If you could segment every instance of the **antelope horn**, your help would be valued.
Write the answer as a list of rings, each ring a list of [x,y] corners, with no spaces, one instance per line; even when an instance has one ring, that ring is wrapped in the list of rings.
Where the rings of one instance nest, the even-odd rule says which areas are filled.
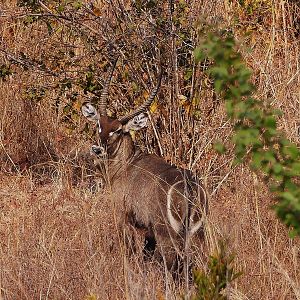
[[[142,105],[132,112],[125,116],[120,119],[121,124],[126,124],[129,120],[143,112],[145,112],[147,109],[152,103],[155,97],[156,96],[161,84],[162,74],[162,70],[160,70],[160,71],[157,84],[156,86],[152,91],[149,97]]]
[[[170,224],[174,231],[178,234],[179,234],[182,228],[182,225],[180,221],[176,220],[172,213],[171,203],[172,199],[172,194],[174,187],[175,186],[179,183],[182,181],[180,181],[172,185],[168,191],[167,196],[167,216]]]
[[[108,90],[110,83],[112,79],[113,73],[117,63],[119,56],[115,59],[115,60],[111,69],[109,75],[104,84],[103,88],[99,101],[99,111],[100,115],[105,116],[107,115],[107,111],[106,110],[107,106],[107,102]]]

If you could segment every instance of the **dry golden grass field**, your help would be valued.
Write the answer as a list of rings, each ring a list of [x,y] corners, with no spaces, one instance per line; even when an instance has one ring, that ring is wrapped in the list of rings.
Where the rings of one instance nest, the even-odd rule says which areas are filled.
[[[99,76],[106,76],[107,53],[103,46],[111,33],[87,20],[83,29],[87,32],[98,30],[97,48],[102,50],[95,53],[86,40],[63,33],[72,26],[57,18],[52,25],[56,31],[50,35],[45,23],[35,22],[25,25],[26,11],[13,0],[1,0],[0,5],[0,65],[10,63],[13,73],[0,83],[0,300],[30,299],[181,299],[185,287],[173,279],[161,264],[153,259],[145,260],[141,254],[129,255],[118,234],[117,217],[121,209],[117,199],[112,199],[108,190],[103,187],[101,176],[94,167],[89,155],[89,148],[94,139],[85,130],[86,122],[78,112],[81,104],[88,96],[78,86],[68,90],[57,90],[57,83],[83,69],[93,61],[99,68]],[[271,207],[275,200],[259,175],[252,172],[247,165],[232,166],[233,154],[218,155],[211,146],[215,140],[228,141],[232,132],[232,126],[227,119],[222,101],[213,92],[211,83],[202,71],[192,64],[192,81],[185,79],[185,56],[188,51],[176,40],[167,42],[162,33],[161,38],[164,44],[166,72],[158,98],[158,104],[152,115],[151,125],[135,137],[142,150],[160,153],[171,163],[189,168],[203,180],[209,194],[209,210],[205,226],[205,245],[193,258],[198,269],[206,269],[206,258],[215,251],[220,239],[228,239],[228,251],[235,253],[234,267],[244,273],[227,289],[227,299],[300,299],[300,238],[290,239],[286,227],[279,221]],[[185,19],[180,19],[179,31],[204,22],[214,27],[231,28],[247,65],[253,70],[252,80],[257,88],[256,97],[269,102],[272,107],[281,109],[284,115],[278,120],[280,129],[299,146],[300,138],[297,131],[300,123],[300,8],[297,1],[271,0],[239,1],[235,0],[185,1],[174,1],[177,12],[183,2]],[[136,1],[94,1],[93,11],[96,16],[113,20],[122,17],[119,7],[126,7],[126,20],[133,23],[114,39],[117,42],[127,36],[125,56],[130,53],[127,63],[118,65],[116,75],[110,91],[110,111],[120,114],[127,112],[143,99],[145,90],[155,84],[155,61],[141,71],[139,63],[144,61],[147,51],[142,51],[144,40],[152,42],[151,18],[146,22],[143,13],[139,16],[134,15],[133,5]],[[175,95],[190,95],[191,90],[198,100],[196,110],[198,116],[194,120],[187,110],[183,112],[182,98]],[[66,107],[73,91],[78,91],[76,101],[72,102],[74,113],[66,120]],[[58,58],[67,48],[68,42],[74,49],[73,62],[66,64],[67,58]],[[190,36],[193,45],[197,44],[197,29]],[[140,92],[130,84],[132,80],[142,87]],[[46,4],[54,1],[43,1],[50,11],[56,6]],[[167,1],[161,8],[164,14],[168,9]],[[44,69],[40,67],[41,59],[46,61]],[[155,55],[151,52],[147,58],[150,62]],[[60,72],[69,67],[69,72]],[[40,90],[45,90],[39,99]]]

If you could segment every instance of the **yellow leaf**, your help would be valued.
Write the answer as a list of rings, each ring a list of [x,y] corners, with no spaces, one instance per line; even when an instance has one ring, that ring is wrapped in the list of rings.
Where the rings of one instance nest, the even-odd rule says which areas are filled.
[[[72,135],[73,131],[73,129],[69,127],[65,127],[65,132],[68,136]]]
[[[165,300],[164,294],[159,290],[157,292],[157,300]]]
[[[149,97],[149,93],[146,91],[144,91],[143,94],[143,98],[145,99]]]
[[[107,109],[107,114],[110,118],[111,117],[113,116],[113,112],[109,109]]]
[[[78,113],[81,109],[81,102],[80,101],[76,101],[73,105],[73,107]]]
[[[211,83],[209,77],[207,77],[204,79],[204,83],[206,87],[210,87],[211,85]]]
[[[183,95],[178,95],[178,99],[181,106],[184,106],[187,101],[188,103],[187,98],[187,97]]]
[[[153,113],[158,109],[158,101],[156,100],[154,101],[153,101],[149,109],[150,112]]]
[[[199,105],[200,103],[200,99],[196,97],[194,97],[192,101],[193,108],[194,107],[195,107]]]
[[[97,296],[96,295],[91,293],[92,294],[87,295],[85,298],[85,300],[97,300]]]
[[[94,9],[93,7],[93,12],[96,16],[100,16],[101,14],[101,10],[99,8],[95,7]]]
[[[194,110],[192,114],[195,120],[201,120],[201,110],[197,109],[195,110]]]
[[[135,141],[135,131],[134,130],[130,130],[129,132],[133,141]]]

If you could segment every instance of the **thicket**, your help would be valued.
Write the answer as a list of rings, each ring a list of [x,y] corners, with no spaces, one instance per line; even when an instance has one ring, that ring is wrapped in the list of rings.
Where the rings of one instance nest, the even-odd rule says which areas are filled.
[[[62,120],[70,130],[75,129],[79,116],[80,98],[88,94],[100,96],[102,85],[100,68],[107,69],[113,56],[120,53],[126,66],[121,72],[122,80],[128,80],[129,68],[135,68],[132,62],[136,48],[140,46],[147,70],[156,69],[155,65],[159,64],[158,55],[162,61],[168,50],[162,44],[167,39],[171,40],[171,48],[173,80],[179,67],[185,68],[185,81],[192,80],[194,69],[193,58],[188,54],[196,46],[195,37],[198,33],[188,28],[187,16],[189,12],[187,3],[183,1],[165,4],[159,1],[136,1],[132,8],[121,7],[115,10],[117,17],[113,23],[99,17],[101,13],[97,7],[82,1],[61,1],[58,5],[56,1],[19,0],[18,5],[26,9],[24,17],[24,27],[39,22],[46,26],[49,37],[60,34],[62,40],[68,39],[69,44],[62,45],[50,53],[43,53],[38,59],[22,52],[18,57],[7,56],[11,62],[27,69],[38,69],[46,74],[58,78],[54,103],[56,107],[63,105],[64,116]],[[234,37],[224,31],[223,35],[208,33],[200,42],[194,53],[197,63],[205,62],[207,74],[212,78],[216,93],[224,98],[228,117],[232,120],[235,132],[232,141],[235,145],[235,163],[247,161],[253,169],[263,174],[264,179],[279,201],[273,206],[279,218],[289,227],[291,237],[300,234],[300,190],[296,180],[300,173],[300,152],[296,145],[285,138],[283,133],[278,131],[276,118],[282,113],[270,107],[267,101],[255,98],[255,88],[250,82],[251,73],[236,50]],[[189,93],[181,96],[175,83],[174,97],[179,97],[184,109],[191,112],[196,120],[199,113],[198,108],[201,103],[196,103],[195,90],[191,89]],[[240,1],[239,4],[244,14],[253,15],[272,9],[270,1]],[[148,96],[134,80],[130,86],[124,87],[132,102],[141,101]],[[142,41],[138,38],[139,30],[134,25],[134,20],[143,16],[153,16],[153,24],[142,22],[142,26],[149,31],[148,39]],[[47,87],[32,86],[27,89],[27,96],[35,101],[41,101],[46,94]],[[0,75],[4,79],[12,73],[11,67],[3,64]],[[79,43],[85,48],[80,58],[74,50]],[[222,144],[215,144],[216,149],[223,153]],[[99,37],[99,32],[107,30],[107,36]],[[135,39],[136,46],[125,40],[129,38]],[[179,38],[174,39],[175,31]]]
[[[142,101],[147,97],[147,89],[153,82],[158,69],[159,57],[164,63],[166,79],[175,83],[170,96],[179,101],[178,105],[183,112],[193,116],[193,120],[201,119],[201,102],[196,99],[197,91],[194,82],[197,64],[207,73],[213,84],[218,97],[224,99],[227,113],[234,127],[232,142],[235,146],[235,163],[246,162],[260,175],[278,199],[274,207],[279,218],[289,227],[291,236],[300,235],[300,188],[298,183],[300,174],[300,152],[297,146],[289,141],[277,128],[277,119],[282,115],[280,111],[272,108],[265,99],[256,99],[255,88],[251,83],[251,72],[245,65],[241,56],[237,51],[235,39],[228,31],[210,33],[206,32],[197,43],[198,32],[191,27],[188,21],[189,8],[186,1],[179,1],[167,3],[163,1],[135,1],[133,7],[114,7],[112,20],[102,19],[100,10],[90,0],[88,4],[84,1],[58,1],[19,0],[18,5],[25,11],[21,18],[24,26],[31,27],[40,24],[48,35],[44,49],[36,58],[26,51],[12,54],[4,46],[0,49],[8,63],[0,65],[0,76],[4,81],[19,68],[31,72],[38,71],[55,79],[54,85],[37,84],[27,87],[26,97],[35,102],[41,101],[46,97],[52,97],[53,112],[57,113],[58,109],[62,106],[63,116],[61,120],[70,131],[77,129],[79,117],[81,99],[93,95],[95,103],[102,89],[103,75],[110,66],[110,62],[116,54],[121,54],[122,65],[118,65],[118,82],[120,82],[120,93],[127,102],[110,104],[110,111],[117,114]],[[199,289],[197,299],[206,299],[204,293],[212,292],[210,275],[223,280],[217,289],[217,293],[236,277],[231,268],[229,280],[227,266],[232,263],[232,258],[225,259],[225,267],[218,265],[224,257],[221,251],[221,256],[211,257],[207,273],[197,273],[195,281]],[[264,13],[271,9],[271,1],[238,1],[243,14],[247,17]],[[187,86],[179,90],[176,77],[180,71],[183,75],[183,84]],[[215,143],[215,150],[226,155],[226,145]],[[261,23],[261,17],[257,23],[249,22],[248,32]],[[159,103],[151,109],[161,109],[164,114],[163,107]],[[218,269],[227,273],[225,277],[219,276]],[[141,32],[148,32],[144,36]]]

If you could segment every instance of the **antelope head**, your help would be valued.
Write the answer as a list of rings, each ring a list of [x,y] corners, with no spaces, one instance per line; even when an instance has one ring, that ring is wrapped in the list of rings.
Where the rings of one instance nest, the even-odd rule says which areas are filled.
[[[148,118],[145,112],[151,104],[156,96],[161,84],[162,72],[160,73],[156,87],[154,88],[149,97],[142,105],[132,112],[125,116],[119,119],[110,117],[107,114],[107,104],[108,88],[111,81],[116,62],[115,63],[104,85],[102,93],[99,102],[99,113],[96,109],[89,101],[82,104],[82,114],[90,121],[97,123],[99,138],[99,145],[92,146],[92,152],[98,156],[96,157],[107,157],[113,160],[123,149],[123,153],[128,157],[134,154],[134,147],[132,139],[129,132],[132,130],[136,131],[146,127]],[[128,147],[129,143],[131,147]]]

